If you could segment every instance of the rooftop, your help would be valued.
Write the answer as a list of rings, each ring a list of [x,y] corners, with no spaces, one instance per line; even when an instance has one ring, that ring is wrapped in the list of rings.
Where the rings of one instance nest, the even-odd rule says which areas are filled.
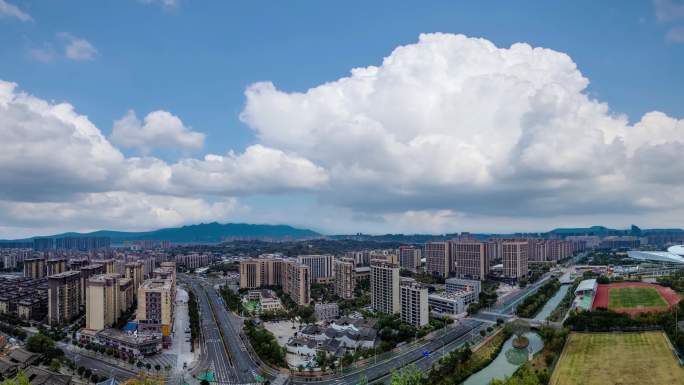
[[[584,291],[595,290],[596,288],[596,279],[588,279],[580,282],[575,291],[575,293]]]
[[[633,259],[646,261],[644,260],[652,261],[668,263],[680,263],[684,264],[684,249],[680,251],[678,248],[682,248],[682,246],[672,246],[667,252],[661,251],[642,251],[634,250],[628,251],[628,257]],[[682,253],[681,255],[671,252],[671,250],[678,251]]]

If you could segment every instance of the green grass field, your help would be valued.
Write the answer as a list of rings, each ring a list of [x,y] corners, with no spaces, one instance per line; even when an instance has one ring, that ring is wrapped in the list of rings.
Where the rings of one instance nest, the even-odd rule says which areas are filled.
[[[609,309],[628,308],[647,307],[668,306],[668,304],[655,288],[632,287],[624,287],[622,288],[609,288]]]
[[[684,385],[684,370],[678,362],[664,333],[660,332],[641,332],[639,333],[571,333],[551,378],[550,385]]]

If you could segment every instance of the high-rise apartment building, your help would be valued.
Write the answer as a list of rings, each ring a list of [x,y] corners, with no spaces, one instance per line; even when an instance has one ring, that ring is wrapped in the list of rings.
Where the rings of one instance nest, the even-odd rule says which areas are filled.
[[[307,305],[310,301],[310,291],[311,275],[309,266],[302,264],[295,260],[267,256],[240,261],[240,287],[243,288],[253,289],[268,286],[281,286],[286,294],[289,294],[294,301],[301,305]]]
[[[36,251],[46,251],[53,250],[54,248],[54,240],[51,238],[35,238],[33,241],[33,249]]]
[[[105,274],[105,269],[103,265],[99,264],[92,264],[81,267],[79,271],[80,273],[81,288],[81,292],[79,298],[82,306],[86,304],[86,291],[87,285],[89,278],[98,275]]]
[[[454,269],[455,275],[459,277],[470,278],[480,280],[485,280],[489,270],[489,260],[487,257],[486,246],[485,242],[481,242],[473,239],[467,239],[463,240],[457,240],[452,243],[452,249],[454,264]]]
[[[354,274],[355,270],[355,264],[353,259],[344,257],[337,260],[335,260],[334,275],[335,273],[334,286],[334,290],[336,295],[343,299],[350,299],[354,297],[354,293],[356,281]]]
[[[413,246],[400,246],[398,250],[398,256],[400,267],[414,272],[417,272],[421,264],[421,249],[417,247]]]
[[[138,289],[136,318],[138,322],[148,325],[157,325],[162,329],[162,334],[168,336],[170,332],[170,326],[172,325],[173,317],[174,305],[171,280],[166,279],[151,279],[146,281]]]
[[[299,255],[297,259],[299,264],[302,264],[308,266],[310,271],[312,281],[319,283],[328,283],[332,281],[333,277],[333,265],[334,257],[331,255]]]
[[[81,287],[80,273],[76,271],[69,271],[58,274],[48,277],[48,320],[51,325],[56,325],[66,323],[79,314],[80,303],[79,298],[81,291]]]
[[[144,267],[142,263],[138,261],[133,262],[129,262],[125,264],[124,269],[124,276],[132,280],[132,285],[135,292],[138,288],[142,283],[144,279]]]
[[[104,259],[100,260],[93,260],[93,263],[100,264],[104,267],[105,273],[106,274],[113,274],[117,273],[116,268],[116,264],[114,259]]]
[[[283,286],[284,266],[287,260],[280,258],[268,257],[260,258],[262,257],[240,261],[240,288],[247,288],[252,289],[267,286]]]
[[[526,277],[528,273],[528,242],[525,240],[506,240],[501,243],[502,249],[503,271],[504,277],[514,280]]]
[[[30,258],[24,260],[24,276],[36,279],[39,279],[45,277],[46,270],[45,267],[45,260],[42,258]]]
[[[311,278],[309,266],[293,261],[288,261],[285,265],[285,284],[283,287],[283,291],[287,294],[289,294],[293,301],[299,305],[308,305],[310,301],[310,286]]]
[[[48,259],[46,263],[47,276],[55,275],[67,271],[66,266],[66,259],[62,258],[55,258],[53,259]]]
[[[447,278],[453,269],[453,263],[451,249],[451,242],[447,241],[432,241],[425,244],[426,272],[432,275]]]
[[[119,286],[119,280],[120,276],[117,274],[101,274],[89,278],[87,282],[86,297],[86,328],[92,330],[101,330],[115,324],[122,311],[120,307],[121,302],[119,297],[120,293]]]
[[[401,310],[400,314],[401,320],[418,328],[422,327],[428,324],[429,320],[428,301],[428,289],[415,282],[409,282],[400,284],[400,292]]]
[[[87,236],[83,237],[69,237],[57,238],[55,241],[55,248],[58,250],[72,250],[87,251],[101,249],[106,249],[110,247],[111,241],[110,237],[102,237]]]
[[[371,264],[370,271],[371,307],[375,310],[383,313],[390,314],[400,313],[401,309],[399,288],[400,278],[398,265],[380,261],[376,261]]]

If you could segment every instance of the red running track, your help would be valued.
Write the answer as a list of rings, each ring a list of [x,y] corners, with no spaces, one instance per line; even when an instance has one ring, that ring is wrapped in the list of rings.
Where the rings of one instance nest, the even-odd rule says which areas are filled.
[[[619,282],[621,283],[601,284],[598,287],[597,292],[592,305],[592,310],[601,307],[607,309],[609,304],[609,289],[614,288],[639,287],[656,289],[659,293],[667,302],[669,306],[630,308],[625,308],[611,309],[620,313],[626,313],[632,315],[648,312],[654,312],[665,311],[669,309],[680,301],[680,296],[670,288],[664,287],[659,285],[641,282]]]

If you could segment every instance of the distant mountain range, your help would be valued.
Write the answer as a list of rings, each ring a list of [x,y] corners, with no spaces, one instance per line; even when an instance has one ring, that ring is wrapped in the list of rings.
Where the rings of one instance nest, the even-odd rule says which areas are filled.
[[[145,240],[166,240],[176,243],[218,243],[233,239],[259,239],[290,240],[305,239],[321,237],[319,233],[306,229],[301,229],[286,225],[248,224],[240,223],[230,223],[222,224],[214,222],[206,224],[189,225],[175,228],[167,228],[144,232],[128,232],[104,230],[86,233],[71,232],[47,236],[38,236],[20,240],[12,240],[13,242],[22,241],[31,241],[35,238],[58,238],[72,236],[88,236],[109,237],[115,245],[124,241]]]
[[[424,243],[431,240],[453,239],[458,234],[396,234],[374,235],[362,234],[325,236],[312,230],[296,228],[288,225],[249,224],[241,223],[230,223],[222,224],[214,222],[173,228],[168,228],[144,232],[128,232],[104,230],[86,233],[71,232],[46,236],[39,236],[17,240],[0,240],[0,243],[7,242],[32,242],[34,238],[58,238],[70,236],[98,236],[111,238],[113,244],[120,244],[124,241],[149,240],[166,240],[178,244],[195,244],[199,243],[212,244],[239,239],[270,240],[278,241],[283,240],[302,240],[325,237],[329,239],[386,242],[415,243]],[[469,235],[479,239],[485,239],[491,237],[515,237],[522,236],[545,237],[563,237],[575,235],[593,235],[601,237],[616,235],[629,235],[640,236],[664,234],[684,235],[684,229],[641,229],[633,224],[630,229],[613,229],[602,226],[594,226],[583,228],[558,228],[547,232],[502,234],[488,233],[473,233]]]

